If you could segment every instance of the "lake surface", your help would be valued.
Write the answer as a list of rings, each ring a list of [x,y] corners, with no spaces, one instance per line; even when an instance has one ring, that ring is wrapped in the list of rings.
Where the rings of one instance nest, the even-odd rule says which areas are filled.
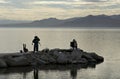
[[[88,52],[94,52],[104,57],[105,59],[105,61],[104,62],[93,67],[87,67],[83,68],[81,65],[77,66],[54,66],[48,67],[50,66],[44,67],[39,69],[38,74],[38,79],[120,79],[120,35],[120,31],[118,28],[117,30],[111,29],[96,29],[92,30],[86,29],[49,29],[31,28],[0,28],[0,53],[9,53],[20,52],[18,51],[22,49],[22,44],[25,43],[27,44],[27,48],[31,51],[32,49],[33,51],[32,40],[36,34],[41,39],[41,43],[40,50],[47,48],[53,49],[54,48],[70,48],[70,44],[69,44],[72,39],[76,39],[78,43],[78,47]],[[16,68],[4,69],[0,69],[0,79],[35,79],[34,74],[33,75],[34,71],[31,67],[26,67],[28,68]]]

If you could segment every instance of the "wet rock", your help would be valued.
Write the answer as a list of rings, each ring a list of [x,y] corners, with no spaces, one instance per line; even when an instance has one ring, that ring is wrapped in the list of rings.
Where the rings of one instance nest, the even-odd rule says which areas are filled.
[[[8,66],[26,66],[30,65],[30,64],[25,56],[16,57],[10,56],[9,56],[5,59]]]
[[[88,60],[88,62],[98,63],[97,62],[89,53],[84,52],[82,56],[82,58],[86,58],[84,59]]]
[[[0,63],[0,67],[4,67],[21,66],[39,65],[52,64],[87,64],[92,63],[97,64],[104,61],[104,58],[103,57],[96,54],[97,53],[92,53],[84,52],[83,50],[79,49],[75,50],[69,49],[51,49],[53,50],[48,49],[44,49],[44,50],[36,52],[35,54],[35,52],[31,52],[23,54],[16,53],[11,55],[6,55],[2,57],[1,56]]]
[[[104,60],[104,58],[100,56],[95,53],[90,53],[89,55],[97,61],[97,63],[105,61]]]
[[[48,63],[55,63],[56,61],[53,57],[48,54],[44,54],[40,56],[40,59],[46,61]]]
[[[82,53],[81,52],[77,50],[73,50],[71,53],[71,56],[72,60],[80,60],[82,55]]]
[[[57,60],[57,63],[63,64],[67,64],[68,63],[68,59],[66,55],[64,53],[60,52],[59,52]]]
[[[27,61],[31,63],[29,64],[34,66],[35,65],[43,65],[48,63],[42,59],[41,59],[40,55],[43,56],[43,55],[36,53],[32,53],[27,55],[26,54],[26,58],[29,60]]]
[[[0,59],[0,67],[4,68],[2,67],[8,67],[6,63],[3,59]]]

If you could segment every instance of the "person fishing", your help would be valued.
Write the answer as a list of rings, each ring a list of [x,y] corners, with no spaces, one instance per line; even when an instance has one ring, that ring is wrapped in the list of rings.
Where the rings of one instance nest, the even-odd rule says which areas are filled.
[[[39,50],[39,46],[40,42],[39,43],[40,40],[38,36],[35,36],[32,42],[32,46],[34,43],[34,52],[38,51]]]
[[[70,42],[70,46],[74,49],[77,49],[77,42],[74,38],[72,42]]]

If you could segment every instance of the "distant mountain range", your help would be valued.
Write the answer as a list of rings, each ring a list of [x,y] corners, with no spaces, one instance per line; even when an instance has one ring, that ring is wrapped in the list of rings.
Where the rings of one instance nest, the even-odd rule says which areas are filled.
[[[100,28],[119,28],[120,26],[120,15],[114,15],[110,16],[104,15],[98,15],[94,16],[92,15],[88,15],[90,16],[83,17],[79,17],[73,18],[62,20],[54,18],[50,18],[41,20],[37,20],[32,22],[23,23],[7,24],[1,24],[0,27],[46,27],[44,28],[49,27],[71,27],[75,28],[73,27],[89,28],[97,28],[95,27]]]
[[[23,23],[27,23],[31,21],[27,21],[17,20],[0,20],[0,25],[9,24],[14,24]]]

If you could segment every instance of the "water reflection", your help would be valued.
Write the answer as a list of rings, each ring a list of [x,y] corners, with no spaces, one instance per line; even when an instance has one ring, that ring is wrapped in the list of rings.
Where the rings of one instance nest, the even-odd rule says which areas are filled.
[[[26,79],[27,73],[23,73],[23,79]]]
[[[4,75],[11,74],[16,74],[14,73],[24,74],[24,75],[29,72],[31,72],[33,68],[31,67],[12,67],[8,68],[0,68],[0,74],[6,74]]]
[[[87,67],[94,68],[97,66],[93,63],[88,64],[90,65],[74,65],[76,64],[71,65],[70,74],[72,79],[76,79],[77,75],[77,71],[79,68],[79,70],[83,68],[89,68]],[[78,66],[79,66],[79,67],[78,68]]]
[[[33,70],[34,78],[34,79],[38,79],[38,67],[35,66]]]
[[[15,73],[20,74],[22,74],[20,78],[21,79],[37,79],[41,78],[41,75],[39,74],[40,72],[38,71],[46,71],[44,72],[49,71],[51,71],[48,73],[52,73],[52,71],[68,71],[70,75],[71,79],[77,79],[77,71],[83,68],[85,69],[90,68],[95,68],[96,65],[94,64],[88,64],[90,65],[86,64],[82,64],[76,65],[78,64],[74,64],[70,65],[44,65],[32,67],[20,67],[14,68],[0,69],[0,75],[3,74],[1,75],[6,75],[7,76],[13,74],[17,74]],[[8,78],[10,77],[6,78],[4,79],[11,79],[13,78]],[[33,75],[30,75],[31,71]],[[15,78],[13,79],[18,79],[19,78]],[[28,76],[29,74],[29,78]],[[52,74],[51,76],[53,76]],[[68,77],[67,79],[69,79]]]
[[[73,65],[70,71],[70,72],[72,79],[76,79],[77,73],[77,69],[76,65]]]

